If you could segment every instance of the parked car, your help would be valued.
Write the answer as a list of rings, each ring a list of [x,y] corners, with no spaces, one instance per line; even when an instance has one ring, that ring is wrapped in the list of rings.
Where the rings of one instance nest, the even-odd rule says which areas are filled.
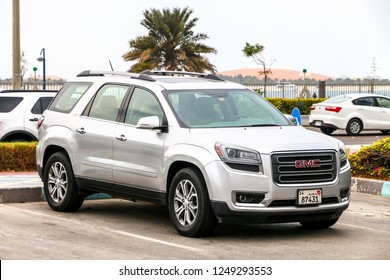
[[[140,74],[85,71],[65,84],[39,121],[39,142],[36,155],[38,171],[43,181],[46,200],[54,211],[75,211],[81,206],[86,196],[95,193],[107,193],[117,197],[158,203],[168,207],[170,218],[177,232],[186,236],[209,235],[218,223],[229,222],[247,223],[298,222],[309,228],[325,228],[334,225],[342,213],[349,205],[351,180],[350,167],[343,143],[337,139],[294,125],[278,110],[261,96],[242,85],[226,81],[210,74],[164,71],[148,71]]]
[[[309,117],[310,126],[319,127],[323,133],[330,135],[332,133],[337,129],[345,130],[350,135],[357,135],[363,130],[379,130],[383,133],[388,134],[390,130],[390,98],[385,96],[374,94],[348,94],[337,96],[317,104],[314,104],[311,108],[311,113]]]
[[[47,107],[56,94],[56,91],[43,91],[35,90],[31,91],[25,90],[5,90],[0,92],[0,141],[4,142],[27,141],[36,141],[38,137],[37,124],[39,118]]]

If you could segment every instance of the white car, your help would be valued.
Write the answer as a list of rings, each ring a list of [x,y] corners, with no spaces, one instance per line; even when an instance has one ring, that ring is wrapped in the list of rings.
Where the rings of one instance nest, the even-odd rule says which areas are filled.
[[[39,118],[55,96],[56,91],[38,91],[40,90],[31,91],[19,90],[21,91],[8,90],[0,92],[0,142],[31,141],[37,141],[38,137],[37,124]]]
[[[320,103],[312,105],[311,114],[309,117],[310,126],[319,127],[322,132],[329,135],[337,129],[343,129],[350,135],[357,135],[363,130],[380,130],[383,134],[388,134],[390,130],[390,98],[382,95],[372,94],[347,94],[334,97]]]

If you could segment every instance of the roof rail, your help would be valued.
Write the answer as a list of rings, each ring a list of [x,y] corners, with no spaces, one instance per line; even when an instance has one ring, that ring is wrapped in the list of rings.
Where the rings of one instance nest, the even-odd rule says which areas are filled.
[[[111,71],[99,71],[87,70],[78,74],[77,77],[83,77],[102,76],[109,76],[107,75],[116,76],[120,76],[127,77],[149,81],[154,81],[156,80],[147,75],[141,73],[141,74],[127,72]]]
[[[212,74],[201,73],[195,72],[178,71],[158,70],[147,70],[140,73],[142,74],[151,75],[170,76],[189,76],[207,79],[220,81],[224,81],[225,80],[216,75]]]

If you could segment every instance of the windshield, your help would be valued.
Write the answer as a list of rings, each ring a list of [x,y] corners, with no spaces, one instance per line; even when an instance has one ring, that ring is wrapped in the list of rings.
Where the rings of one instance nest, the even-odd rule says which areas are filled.
[[[193,128],[224,127],[272,126],[285,126],[292,124],[276,109],[267,101],[257,94],[249,90],[244,89],[238,90],[219,90],[175,90],[165,91],[164,94],[181,126]]]

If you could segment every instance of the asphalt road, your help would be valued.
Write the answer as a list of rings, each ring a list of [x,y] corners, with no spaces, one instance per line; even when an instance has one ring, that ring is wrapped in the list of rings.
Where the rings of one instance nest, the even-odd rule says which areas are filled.
[[[330,135],[340,140],[346,145],[368,145],[378,140],[390,137],[390,135],[386,135],[382,133],[379,131],[364,131],[359,134],[360,135],[354,136],[349,136],[346,132],[345,130],[336,130],[335,132]],[[319,128],[311,127],[306,127],[307,129],[321,133],[321,132]]]
[[[341,217],[338,223],[331,228],[323,230],[306,230],[297,223],[264,225],[219,225],[214,235],[206,238],[188,238],[178,235],[171,225],[166,208],[154,205],[113,199],[86,201],[80,210],[74,213],[60,213],[52,211],[44,202],[34,203],[0,204],[0,259],[5,260],[35,259],[40,260],[62,260],[66,259],[81,260],[125,260],[160,259],[168,260],[177,259],[185,260],[230,259],[253,260],[258,259],[267,260],[315,260],[319,259],[332,260],[380,260],[390,260],[390,198],[353,192],[351,205]]]

